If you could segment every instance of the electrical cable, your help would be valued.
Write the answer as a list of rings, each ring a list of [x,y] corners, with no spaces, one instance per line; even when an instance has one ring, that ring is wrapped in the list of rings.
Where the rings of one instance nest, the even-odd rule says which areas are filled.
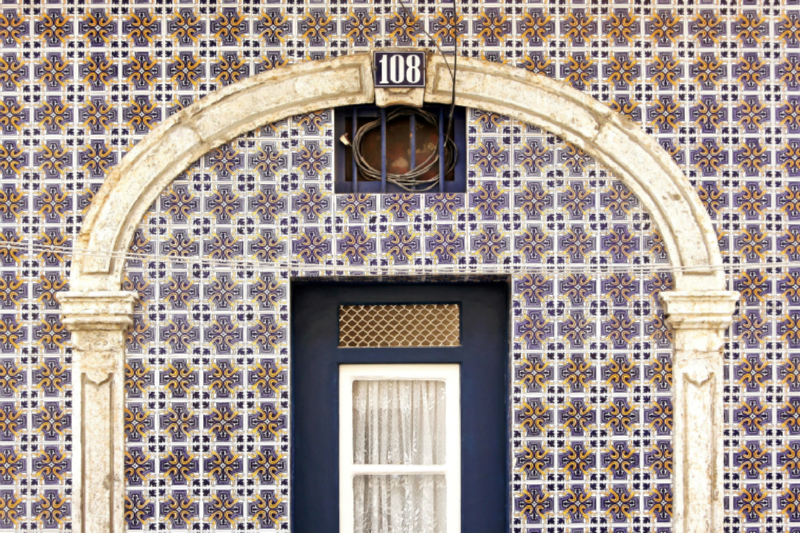
[[[456,84],[458,63],[458,29],[457,25],[458,17],[458,11],[457,0],[453,0],[454,18],[454,26],[455,30],[454,41],[454,53],[452,79],[452,85],[451,104],[447,130],[446,138],[449,138],[452,130],[453,119],[455,106],[456,94]]]
[[[444,138],[449,140],[452,132],[453,119],[454,115],[456,96],[457,63],[458,53],[458,22],[459,18],[458,7],[458,0],[453,0],[453,24],[454,28],[453,43],[453,68],[451,69],[444,53],[439,45],[437,40],[432,37],[423,23],[422,28],[424,33],[434,44],[442,56],[444,62],[451,76],[452,84],[452,89],[450,109],[446,134]],[[404,4],[403,0],[399,0],[400,4],[408,18],[410,18],[410,13]]]
[[[425,175],[433,168],[438,168],[439,158],[439,149],[438,144],[425,161],[403,174],[386,173],[386,182],[392,183],[409,192],[425,192],[437,186],[441,177],[437,170],[435,178],[425,179]],[[381,119],[366,123],[358,129],[351,145],[355,162],[360,176],[367,180],[374,181],[382,181],[382,171],[372,167],[363,155],[361,147],[366,134],[376,128],[381,126]],[[387,124],[393,120],[411,116],[418,117],[430,124],[438,131],[439,121],[434,114],[419,108],[401,107],[390,112],[386,117]],[[445,139],[445,175],[454,170],[458,156],[458,148],[449,135]]]
[[[685,266],[665,264],[569,264],[553,265],[507,264],[458,264],[452,265],[423,261],[423,265],[343,265],[299,262],[295,260],[283,260],[268,262],[239,257],[225,259],[139,254],[128,252],[109,252],[98,250],[77,249],[63,246],[0,242],[0,250],[15,250],[32,253],[65,255],[74,258],[77,254],[86,257],[104,257],[128,261],[197,264],[214,268],[244,268],[259,271],[297,271],[369,274],[377,273],[388,275],[403,273],[440,275],[453,273],[482,274],[530,274],[611,273],[650,274],[658,272],[671,273],[716,272],[721,271],[729,274],[754,269],[783,269],[800,267],[800,261],[760,264],[724,264],[708,266]]]
[[[445,56],[444,53],[439,45],[437,40],[432,37],[423,24],[422,29],[426,36],[433,42],[435,47],[444,58]],[[405,13],[408,18],[410,18],[410,13],[404,4],[403,0],[398,0]],[[455,79],[453,71],[445,58],[444,61],[447,69],[453,79]],[[454,37],[457,41],[457,26],[455,30],[456,35]]]
[[[423,21],[422,30],[442,56],[452,79],[452,93],[447,126],[444,138],[445,156],[445,176],[454,170],[458,157],[458,150],[456,144],[451,138],[455,105],[455,86],[457,69],[458,39],[458,11],[454,1],[454,66],[451,68],[438,41],[431,36]],[[439,149],[438,144],[426,161],[405,173],[401,174],[386,173],[386,181],[395,185],[408,192],[426,192],[437,186],[443,177],[438,171],[435,178],[422,179],[439,161]],[[366,134],[381,125],[381,119],[367,123],[358,129],[352,143],[347,140],[346,134],[340,139],[343,143],[351,145],[355,163],[361,176],[370,181],[381,181],[383,176],[381,171],[371,166],[362,155],[361,144]],[[385,119],[387,123],[395,119],[413,115],[418,116],[439,130],[439,121],[432,113],[415,108],[401,108],[391,112]],[[399,1],[407,20],[411,20],[411,14],[402,0]]]

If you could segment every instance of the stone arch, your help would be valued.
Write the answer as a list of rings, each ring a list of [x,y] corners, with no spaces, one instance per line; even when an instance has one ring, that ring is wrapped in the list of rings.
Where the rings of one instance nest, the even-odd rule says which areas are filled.
[[[71,280],[72,290],[119,290],[124,262],[114,255],[126,252],[137,222],[160,192],[191,163],[212,149],[262,125],[313,110],[375,101],[369,53],[321,61],[310,62],[266,72],[215,92],[162,123],[130,151],[104,181],[85,218],[75,248]],[[676,274],[676,290],[723,290],[724,286],[717,237],[706,212],[690,183],[668,154],[636,125],[596,100],[560,82],[513,67],[464,58],[459,60],[455,103],[510,116],[553,133],[580,148],[610,169],[643,203],[661,231],[673,266],[683,269]],[[447,103],[451,100],[452,82],[443,56],[431,55],[428,66],[428,83],[423,96],[425,101]]]
[[[120,290],[126,252],[138,222],[155,199],[185,168],[210,150],[260,126],[317,109],[364,103],[401,101],[450,103],[454,86],[444,57],[430,54],[426,89],[391,92],[373,88],[370,53],[310,62],[270,71],[217,91],[168,119],[137,144],[107,177],[91,205],[75,245],[69,292],[60,294],[65,325],[71,330],[76,353],[74,422],[78,428],[74,454],[74,518],[78,532],[106,533],[123,531],[123,444],[125,330],[130,326],[135,295]],[[693,188],[668,154],[631,121],[565,84],[517,68],[471,59],[459,59],[455,92],[456,104],[509,116],[551,132],[583,150],[603,164],[639,198],[661,231],[675,274],[675,290],[661,294],[674,336],[673,388],[674,422],[674,525],[676,532],[722,531],[722,336],[730,321],[738,294],[726,291],[721,256],[711,221]]]

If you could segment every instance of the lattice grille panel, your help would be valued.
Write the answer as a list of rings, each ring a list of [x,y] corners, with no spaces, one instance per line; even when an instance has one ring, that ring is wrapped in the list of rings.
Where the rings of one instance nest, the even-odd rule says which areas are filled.
[[[416,305],[351,305],[339,307],[339,347],[443,347],[460,345],[460,323],[459,308],[457,304],[420,304]]]

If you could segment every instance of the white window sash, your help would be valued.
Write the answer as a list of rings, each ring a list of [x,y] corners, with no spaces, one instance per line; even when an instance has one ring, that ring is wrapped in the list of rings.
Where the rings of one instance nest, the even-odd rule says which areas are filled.
[[[353,533],[355,529],[353,480],[356,475],[403,475],[444,474],[446,486],[446,533],[460,533],[461,472],[460,395],[460,368],[458,364],[354,364],[339,366],[339,497],[340,533]],[[445,463],[434,465],[366,465],[353,463],[353,382],[366,380],[423,380],[445,382],[445,430]]]

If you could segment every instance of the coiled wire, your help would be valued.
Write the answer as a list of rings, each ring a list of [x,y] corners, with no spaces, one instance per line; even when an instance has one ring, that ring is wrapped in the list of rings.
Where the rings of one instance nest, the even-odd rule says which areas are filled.
[[[386,182],[392,183],[409,192],[425,192],[438,185],[441,177],[438,171],[439,155],[439,143],[436,148],[424,162],[415,166],[415,168],[404,174],[386,173]],[[380,169],[375,169],[364,158],[361,151],[361,144],[366,134],[382,124],[380,118],[360,127],[357,131],[352,144],[353,155],[358,169],[359,175],[370,181],[380,181],[382,177]],[[414,115],[435,127],[439,132],[439,120],[433,113],[417,108],[407,107],[400,107],[386,114],[386,123],[396,119]],[[458,149],[454,141],[448,136],[445,141],[445,175],[454,170],[458,156]],[[422,179],[435,165],[437,169],[436,178],[430,179]]]

